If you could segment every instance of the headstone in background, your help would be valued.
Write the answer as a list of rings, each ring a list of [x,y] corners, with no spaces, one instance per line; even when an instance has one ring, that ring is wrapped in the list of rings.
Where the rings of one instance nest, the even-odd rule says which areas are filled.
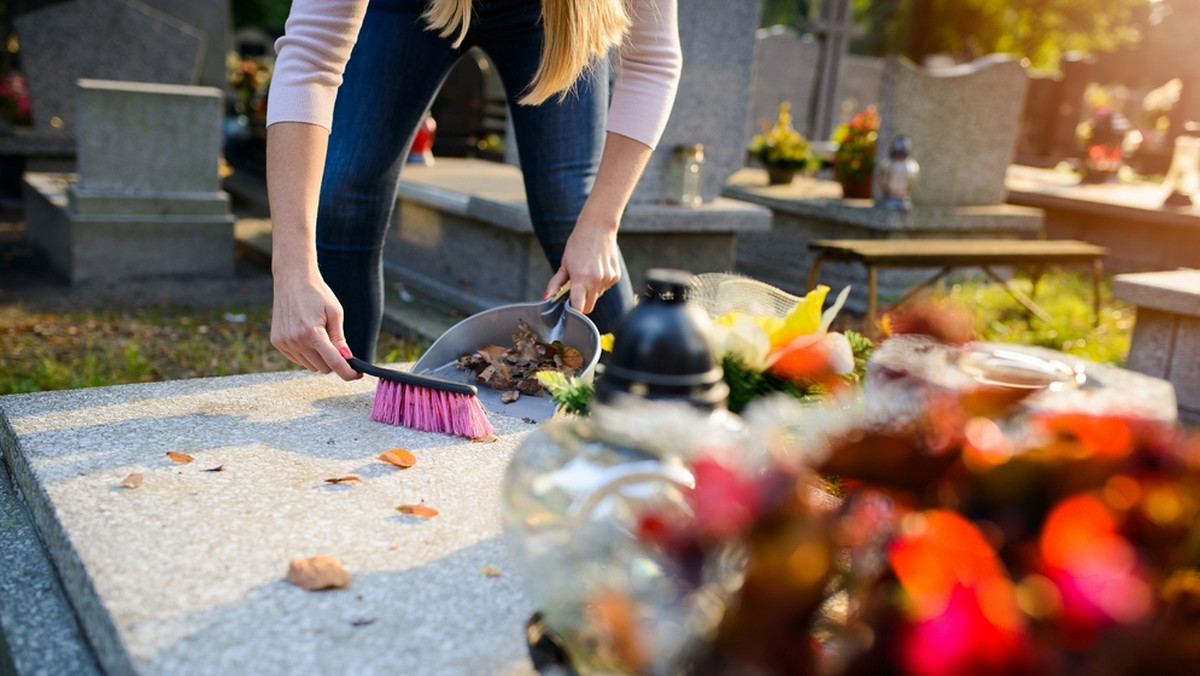
[[[756,34],[750,94],[750,105],[745,140],[747,144],[755,134],[762,133],[762,120],[773,123],[777,116],[779,103],[789,101],[797,129],[806,134],[804,121],[811,106],[811,98],[816,82],[819,45],[810,38],[801,36],[792,28],[778,25],[772,27],[759,29]]]
[[[849,120],[853,115],[871,105],[878,105],[880,100],[883,71],[883,62],[880,58],[851,55],[846,55],[842,62],[842,69],[837,100],[837,110],[835,114],[834,126]]]
[[[761,120],[775,121],[780,101],[790,101],[795,126],[812,141],[828,142],[830,135],[816,135],[811,117],[814,96],[818,83],[818,68],[821,46],[815,39],[797,34],[795,30],[784,26],[774,26],[757,30],[745,143],[761,130]],[[840,60],[840,68],[830,121],[835,128],[862,109],[879,101],[882,73],[882,61],[878,58],[846,54]]]
[[[45,253],[53,268],[72,282],[138,278],[171,275],[229,276],[233,274],[235,245],[228,195],[220,190],[218,171],[221,144],[222,92],[215,88],[81,79],[78,86],[78,174],[25,173],[26,240]]]
[[[224,84],[229,14],[228,2],[205,0],[151,0],[150,4],[133,0],[71,0],[35,10],[16,18],[15,27],[21,41],[22,66],[30,86],[35,136],[68,139],[75,137],[76,83],[81,78],[188,85],[202,83],[220,87]]]
[[[224,88],[227,78],[226,54],[233,48],[232,29],[231,0],[134,0],[136,4],[140,3],[178,20],[200,32],[204,39],[199,64],[199,71],[194,81],[186,84]]]
[[[881,125],[877,147],[877,162],[884,163],[892,139],[900,134],[911,140],[914,158],[920,163],[921,173],[912,195],[913,205],[944,206],[976,206],[1004,204],[1006,196],[1005,175],[1015,156],[1027,80],[1024,68],[1015,58],[1004,55],[990,55],[962,65],[934,70],[921,68],[902,57],[892,56],[885,60],[880,107]]]
[[[693,0],[679,12],[679,28],[684,66],[672,114],[666,129],[631,200],[632,204],[658,204],[666,192],[670,162],[675,149],[680,145],[703,144],[706,161],[701,190],[705,203],[715,200],[728,177],[745,165],[745,135],[749,105],[756,33],[761,13],[759,1]]]

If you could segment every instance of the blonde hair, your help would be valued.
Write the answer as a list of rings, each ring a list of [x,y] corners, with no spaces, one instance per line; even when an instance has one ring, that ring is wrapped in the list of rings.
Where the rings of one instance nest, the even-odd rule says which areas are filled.
[[[532,80],[518,101],[522,104],[537,105],[556,95],[561,99],[568,94],[582,73],[606,56],[610,50],[621,43],[628,31],[631,21],[627,0],[542,0],[541,20],[544,32],[544,43],[540,62]],[[455,46],[462,44],[469,27],[472,0],[431,0],[423,16],[431,28],[445,38],[452,38]]]

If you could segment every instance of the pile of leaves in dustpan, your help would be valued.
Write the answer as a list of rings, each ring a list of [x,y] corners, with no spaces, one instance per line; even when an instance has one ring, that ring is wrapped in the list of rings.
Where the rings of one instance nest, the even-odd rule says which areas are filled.
[[[476,381],[502,393],[501,400],[507,403],[517,400],[521,395],[542,396],[545,392],[545,388],[536,375],[540,372],[551,372],[561,374],[565,377],[577,377],[583,368],[584,358],[580,350],[557,341],[550,343],[543,342],[524,320],[520,320],[517,331],[512,335],[514,345],[507,347],[491,344],[480,346],[471,353],[464,354],[457,360],[456,365],[474,373]]]

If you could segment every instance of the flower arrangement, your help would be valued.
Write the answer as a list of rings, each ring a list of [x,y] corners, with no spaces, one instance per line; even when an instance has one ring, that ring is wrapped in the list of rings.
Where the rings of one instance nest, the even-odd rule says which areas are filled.
[[[236,96],[236,105],[240,114],[265,114],[266,93],[273,71],[273,65],[270,60],[262,57],[243,57],[234,52],[229,52],[226,57],[227,79]]]
[[[0,76],[0,111],[4,120],[15,126],[26,126],[32,124],[30,96],[25,78],[20,73],[10,72]]]
[[[725,312],[714,318],[712,337],[714,352],[724,371],[723,379],[730,389],[727,408],[735,414],[754,401],[774,393],[782,393],[804,401],[815,401],[852,386],[860,380],[874,345],[871,340],[854,331],[837,332],[829,330],[850,291],[847,286],[828,309],[822,310],[830,287],[820,285],[802,297],[798,298],[790,310],[777,316],[770,314],[750,314],[740,311]],[[562,410],[575,414],[587,414],[593,389],[576,378],[566,378],[557,373],[539,372],[538,377]],[[602,349],[611,349],[612,339],[608,334],[602,342]]]
[[[850,181],[866,180],[872,177],[875,169],[876,145],[881,118],[873,105],[858,112],[846,122],[836,127],[831,137],[832,141],[837,144],[833,157],[834,170],[839,179]]]
[[[803,406],[790,397],[763,398],[746,411],[748,440],[732,444],[714,439],[685,457],[692,484],[683,497],[687,506],[649,507],[637,515],[629,543],[643,566],[661,571],[653,596],[639,596],[616,585],[592,591],[588,635],[609,674],[896,674],[900,676],[1135,674],[1191,674],[1200,669],[1200,497],[1200,447],[1170,423],[1116,414],[1019,406],[1023,393],[985,385],[955,390],[915,372],[889,370],[851,400]],[[960,348],[922,336],[894,337],[921,354],[950,354]],[[689,637],[681,640],[671,627],[688,627]]]
[[[790,112],[790,102],[784,101],[779,104],[777,119],[773,124],[764,119],[761,123],[763,132],[754,136],[747,148],[748,152],[769,168],[776,168],[797,171],[808,170],[813,164],[814,160],[811,148],[807,139],[793,127],[793,118]]]

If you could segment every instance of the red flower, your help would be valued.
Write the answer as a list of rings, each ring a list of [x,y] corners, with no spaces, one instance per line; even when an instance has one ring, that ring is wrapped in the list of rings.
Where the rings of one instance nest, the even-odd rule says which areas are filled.
[[[915,676],[956,676],[962,674],[1012,674],[1026,671],[1030,662],[1029,646],[1013,587],[999,558],[977,527],[951,510],[934,510],[910,516],[905,532],[893,544],[888,555],[890,565],[911,603],[899,637],[898,660],[906,672]]]

